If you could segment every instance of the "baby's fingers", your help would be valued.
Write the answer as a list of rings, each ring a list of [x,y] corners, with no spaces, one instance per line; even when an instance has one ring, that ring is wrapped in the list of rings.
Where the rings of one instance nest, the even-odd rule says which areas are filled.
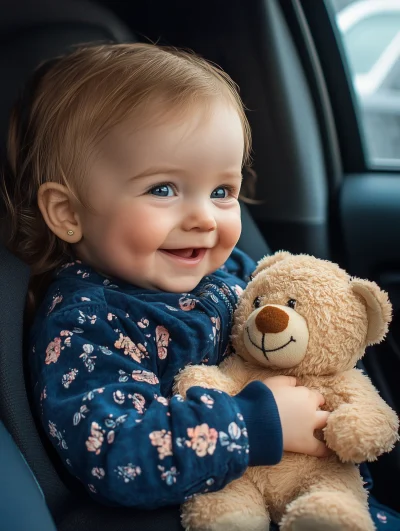
[[[322,458],[323,457],[327,457],[331,455],[332,455],[332,451],[322,442],[318,440],[314,437],[312,442],[310,445],[310,450],[306,452],[309,454],[309,455]]]
[[[313,390],[315,391],[312,391],[315,396],[317,404],[319,407],[324,405],[325,403],[325,399],[323,395],[317,391]]]
[[[330,412],[326,411],[316,411],[316,421],[314,430],[315,429],[322,429],[326,426],[328,418],[330,414]]]

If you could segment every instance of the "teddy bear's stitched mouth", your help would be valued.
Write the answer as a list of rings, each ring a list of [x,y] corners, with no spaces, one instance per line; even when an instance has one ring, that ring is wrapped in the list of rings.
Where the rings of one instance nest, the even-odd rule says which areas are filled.
[[[281,350],[287,346],[292,342],[296,342],[296,340],[291,336],[289,341],[283,345],[277,348],[273,349],[266,349],[264,345],[265,335],[267,334],[263,334],[262,341],[262,345],[261,347],[254,342],[251,337],[249,331],[249,327],[246,327],[246,331],[250,341],[257,349],[261,350],[261,351],[267,360],[269,361],[269,359],[267,353],[274,352]]]

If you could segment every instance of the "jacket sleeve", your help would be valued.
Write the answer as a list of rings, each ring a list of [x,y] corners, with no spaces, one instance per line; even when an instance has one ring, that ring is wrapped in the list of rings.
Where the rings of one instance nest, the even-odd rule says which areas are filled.
[[[168,399],[162,396],[159,379],[161,362],[166,353],[166,342],[162,340],[163,330],[158,330],[159,337],[147,337],[145,323],[135,323],[122,312],[118,314],[101,305],[93,305],[56,313],[49,316],[45,327],[35,341],[31,366],[34,375],[36,404],[46,432],[69,469],[90,491],[98,501],[109,504],[147,508],[181,503],[195,493],[217,490],[243,473],[249,462],[249,438],[241,410],[242,406],[249,414],[268,390],[262,391],[247,388],[235,398],[219,391],[194,387],[189,390],[186,401],[178,395]]]

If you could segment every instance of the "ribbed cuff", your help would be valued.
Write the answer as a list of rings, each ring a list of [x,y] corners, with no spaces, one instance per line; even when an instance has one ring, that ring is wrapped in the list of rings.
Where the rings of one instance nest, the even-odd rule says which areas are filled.
[[[260,381],[254,381],[248,385],[237,395],[233,398],[236,400],[238,407],[244,418],[249,438],[249,466],[272,465],[277,464],[281,460],[283,452],[283,440],[281,424],[278,409],[273,394],[269,388]]]

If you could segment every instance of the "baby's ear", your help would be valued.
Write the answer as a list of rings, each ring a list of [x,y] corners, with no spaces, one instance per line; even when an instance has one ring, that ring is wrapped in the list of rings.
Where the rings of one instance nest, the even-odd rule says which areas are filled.
[[[291,256],[291,253],[284,251],[279,251],[272,255],[264,257],[258,262],[256,270],[252,273],[251,278],[252,279],[261,271],[266,269],[270,267],[276,263],[285,259]]]
[[[354,278],[350,283],[353,291],[363,297],[367,307],[368,324],[367,339],[367,346],[379,343],[384,339],[388,331],[388,327],[392,319],[392,306],[388,297],[387,293],[380,289],[376,283],[371,281]]]

